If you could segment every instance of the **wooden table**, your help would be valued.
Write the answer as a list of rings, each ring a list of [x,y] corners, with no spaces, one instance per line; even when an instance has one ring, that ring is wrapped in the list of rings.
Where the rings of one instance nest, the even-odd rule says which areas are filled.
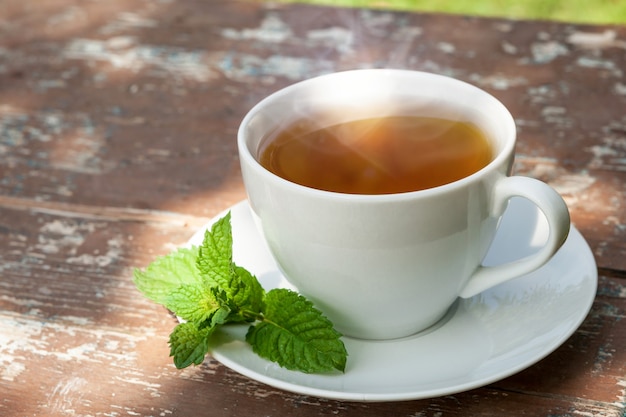
[[[626,405],[626,28],[453,16],[217,0],[51,0],[3,0],[0,11],[0,416],[315,416],[625,416]],[[514,115],[520,132],[515,172],[544,180],[560,191],[568,203],[574,223],[590,244],[598,265],[599,288],[592,310],[580,328],[556,352],[516,375],[472,391],[430,399],[392,403],[343,402],[284,392],[249,379],[208,358],[203,365],[177,371],[168,355],[167,338],[176,321],[161,307],[143,298],[132,284],[132,270],[184,243],[206,221],[245,197],[234,140],[239,122],[250,107],[269,93],[302,79],[332,71],[373,67],[409,68],[450,75],[482,87],[503,101]]]

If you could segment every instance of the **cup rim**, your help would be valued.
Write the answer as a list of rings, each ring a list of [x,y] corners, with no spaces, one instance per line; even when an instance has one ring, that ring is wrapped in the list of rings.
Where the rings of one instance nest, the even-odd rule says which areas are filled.
[[[264,176],[292,190],[316,196],[350,200],[382,202],[419,198],[454,190],[464,187],[482,177],[495,170],[505,162],[514,151],[516,139],[516,128],[514,118],[504,104],[490,93],[470,83],[448,76],[424,71],[400,69],[382,68],[378,69],[360,69],[335,72],[317,76],[300,81],[280,89],[263,98],[249,110],[242,120],[237,133],[237,141],[240,161],[245,163],[254,170],[256,174]],[[267,104],[288,94],[295,89],[301,88],[303,84],[318,82],[326,78],[349,75],[350,73],[387,75],[400,74],[444,80],[481,94],[498,108],[506,118],[503,122],[505,126],[507,138],[496,155],[489,163],[479,170],[467,176],[452,182],[429,188],[406,192],[379,194],[368,194],[348,193],[318,189],[290,181],[275,174],[261,165],[249,148],[244,130],[256,114],[260,113]]]

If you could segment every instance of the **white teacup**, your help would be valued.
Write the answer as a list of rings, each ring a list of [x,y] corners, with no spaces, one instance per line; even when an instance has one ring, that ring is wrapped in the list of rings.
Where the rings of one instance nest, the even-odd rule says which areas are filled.
[[[321,76],[289,86],[262,100],[243,119],[237,136],[243,179],[253,213],[273,255],[287,280],[329,317],[339,331],[348,336],[369,339],[391,339],[415,334],[438,322],[459,297],[468,298],[500,283],[532,271],[546,263],[565,241],[571,225],[567,207],[560,195],[546,184],[535,179],[510,175],[516,139],[514,120],[504,105],[485,91],[455,79],[423,72],[381,69],[348,71]],[[290,182],[268,171],[257,161],[259,142],[272,131],[303,115],[324,120],[331,124],[381,115],[381,111],[388,115],[420,115],[434,117],[452,117],[472,122],[487,135],[495,156],[486,167],[458,181],[421,191],[379,195],[345,194],[318,190]],[[537,253],[518,261],[492,267],[481,266],[509,199],[515,196],[526,198],[536,204],[546,217],[550,229],[548,241]]]

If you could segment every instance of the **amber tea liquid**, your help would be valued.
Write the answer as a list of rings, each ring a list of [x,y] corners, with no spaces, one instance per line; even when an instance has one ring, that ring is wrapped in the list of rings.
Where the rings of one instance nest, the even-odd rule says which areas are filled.
[[[383,194],[409,192],[440,186],[468,176],[486,166],[492,159],[492,151],[489,141],[477,127],[470,123],[429,117],[409,116],[392,116],[351,121],[321,128],[311,121],[305,119],[299,120],[262,139],[259,150],[260,163],[267,169],[281,177],[298,184],[327,191],[355,194]]]

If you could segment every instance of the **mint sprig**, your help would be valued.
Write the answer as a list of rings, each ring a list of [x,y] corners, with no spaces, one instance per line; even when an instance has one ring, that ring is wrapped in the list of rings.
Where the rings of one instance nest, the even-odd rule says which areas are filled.
[[[345,371],[347,353],[340,334],[333,327],[332,323],[304,297],[288,289],[276,289],[266,292],[255,277],[248,270],[235,264],[232,259],[232,239],[231,216],[229,212],[206,231],[201,245],[188,248],[182,248],[155,260],[143,270],[134,269],[134,284],[149,299],[166,307],[184,321],[174,328],[169,338],[170,353],[177,369],[201,364],[210,348],[210,339],[215,330],[224,324],[251,323],[245,338],[256,354],[277,363],[284,368],[309,373],[328,372],[334,370]]]

